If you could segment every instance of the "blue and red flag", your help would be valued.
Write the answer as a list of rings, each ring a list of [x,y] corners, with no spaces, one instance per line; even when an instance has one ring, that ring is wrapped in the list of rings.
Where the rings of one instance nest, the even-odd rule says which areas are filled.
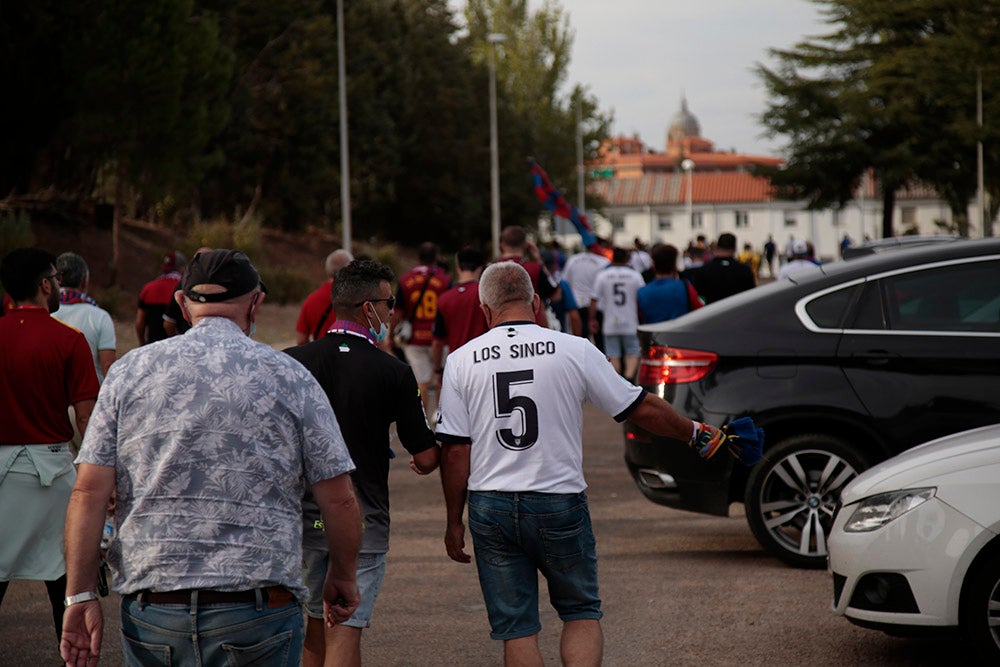
[[[533,158],[529,158],[534,191],[540,202],[556,216],[564,218],[570,221],[581,235],[584,247],[589,248],[598,242],[588,221],[586,215],[567,202],[561,193],[553,186],[544,170]]]

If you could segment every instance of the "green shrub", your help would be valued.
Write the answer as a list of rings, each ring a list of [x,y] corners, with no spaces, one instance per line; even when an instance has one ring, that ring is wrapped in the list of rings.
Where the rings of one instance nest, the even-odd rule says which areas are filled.
[[[98,302],[98,304],[108,312],[114,320],[119,320],[123,313],[122,306],[127,300],[132,298],[132,295],[126,293],[120,285],[113,285],[105,288],[92,295]]]
[[[31,228],[31,219],[25,211],[2,211],[0,215],[0,258],[16,248],[25,247],[32,247],[35,243],[35,238]]]
[[[195,250],[201,247],[220,248],[233,248],[234,236],[232,225],[224,220],[212,220],[214,221],[197,223],[191,227],[181,249],[186,253],[189,259],[193,256]]]
[[[262,267],[258,265],[258,270],[267,290],[267,302],[283,305],[302,301],[312,290],[314,286],[308,277],[298,271],[284,267]]]
[[[374,248],[373,259],[391,268],[395,276],[399,277],[402,271],[402,264],[399,255],[399,250],[397,245],[393,243],[386,243]]]
[[[233,226],[232,231],[233,247],[241,250],[246,253],[249,257],[253,258],[261,256],[261,235],[262,219],[257,215],[253,215],[248,217],[240,218],[237,223]]]

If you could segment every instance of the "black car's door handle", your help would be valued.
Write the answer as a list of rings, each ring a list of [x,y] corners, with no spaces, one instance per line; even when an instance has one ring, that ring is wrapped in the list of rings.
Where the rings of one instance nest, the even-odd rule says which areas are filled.
[[[886,350],[866,350],[852,353],[852,358],[864,361],[872,365],[883,365],[888,363],[891,359],[900,358],[899,353],[891,353]]]

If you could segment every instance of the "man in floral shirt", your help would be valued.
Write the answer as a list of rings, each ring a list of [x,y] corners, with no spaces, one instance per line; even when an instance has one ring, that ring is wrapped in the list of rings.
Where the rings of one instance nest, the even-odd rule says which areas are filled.
[[[175,664],[226,664],[232,657],[267,665],[268,655],[286,655],[289,664],[298,664],[302,649],[302,600],[307,592],[301,582],[302,496],[307,487],[312,490],[328,528],[330,562],[323,594],[328,625],[347,619],[359,603],[355,574],[361,522],[349,474],[354,468],[334,414],[320,386],[304,368],[288,356],[249,339],[263,294],[258,275],[243,252],[217,249],[194,257],[182,281],[184,311],[194,327],[184,335],[128,353],[110,369],[78,459],[79,474],[66,519],[67,603],[61,652],[68,664],[81,664],[99,654],[104,619],[95,594],[99,544],[107,501],[115,490],[117,537],[107,554],[121,602],[122,645],[127,664],[148,664],[169,655]]]

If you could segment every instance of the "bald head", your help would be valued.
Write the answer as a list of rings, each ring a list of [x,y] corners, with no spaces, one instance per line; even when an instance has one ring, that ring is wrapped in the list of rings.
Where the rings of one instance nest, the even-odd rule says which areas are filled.
[[[325,270],[327,275],[332,278],[337,272],[348,264],[353,260],[353,255],[348,251],[341,248],[330,253],[325,260]]]

